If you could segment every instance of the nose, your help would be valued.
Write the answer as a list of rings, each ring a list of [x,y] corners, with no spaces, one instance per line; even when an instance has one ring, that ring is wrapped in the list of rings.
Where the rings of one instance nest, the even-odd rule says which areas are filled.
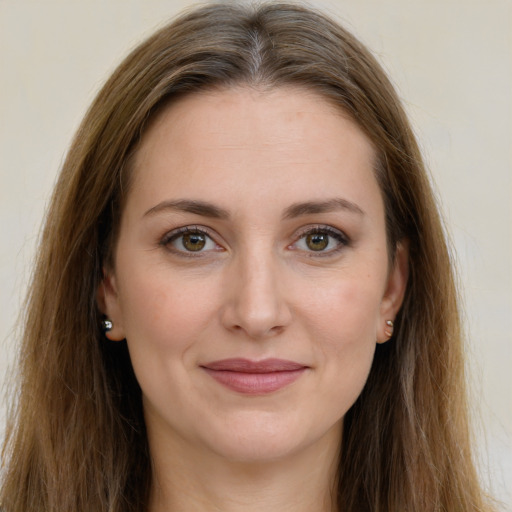
[[[251,339],[261,339],[271,337],[280,333],[290,324],[292,317],[289,305],[284,295],[284,285],[282,278],[282,271],[279,267],[279,263],[271,255],[259,253],[240,258],[229,271],[225,285],[225,299],[222,314],[222,323],[229,331],[242,332]]]

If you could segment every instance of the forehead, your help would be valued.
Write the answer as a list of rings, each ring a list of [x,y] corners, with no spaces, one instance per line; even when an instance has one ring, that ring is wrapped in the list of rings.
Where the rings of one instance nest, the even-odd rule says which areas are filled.
[[[310,89],[293,86],[283,86],[266,89],[242,86],[219,88],[191,93],[173,100],[161,109],[147,127],[139,145],[138,155],[144,154],[151,142],[156,142],[156,132],[166,131],[168,135],[187,135],[193,132],[199,137],[207,134],[209,142],[221,142],[209,137],[229,135],[234,143],[250,142],[254,144],[262,140],[261,135],[278,143],[297,135],[308,136],[312,144],[323,136],[318,131],[318,126],[312,126],[307,130],[307,123],[336,124],[341,123],[352,131],[359,132],[359,142],[372,146],[370,139],[366,137],[348,113],[329,99]],[[221,131],[228,126],[234,129],[231,133]],[[287,132],[282,132],[283,123],[288,123]],[[176,128],[173,132],[170,125],[170,117]],[[349,135],[349,130],[345,130],[345,136]],[[273,123],[279,119],[280,125]]]
[[[193,194],[203,187],[210,200],[218,198],[227,186],[241,190],[249,189],[264,197],[273,192],[327,195],[335,184],[346,186],[348,182],[360,180],[362,190],[370,182],[375,189],[374,171],[375,152],[369,139],[344,112],[316,93],[296,88],[279,88],[268,91],[255,90],[248,87],[239,87],[191,94],[165,107],[152,122],[144,135],[134,160],[132,185],[137,190],[158,197],[179,192],[188,195]]]

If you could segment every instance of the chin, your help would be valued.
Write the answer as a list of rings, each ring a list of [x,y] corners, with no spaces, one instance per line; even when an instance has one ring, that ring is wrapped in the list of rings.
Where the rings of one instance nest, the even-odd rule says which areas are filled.
[[[227,442],[219,441],[213,448],[216,454],[224,459],[229,461],[250,464],[261,464],[267,462],[274,462],[279,459],[283,460],[298,453],[302,447],[300,442],[291,442],[289,436],[277,436],[270,438],[264,435],[259,435],[255,436],[249,436],[242,438],[228,440]]]
[[[274,462],[280,459],[284,460],[297,455],[302,452],[307,452],[309,447],[324,443],[334,443],[338,448],[341,438],[341,423],[337,423],[332,427],[313,431],[303,422],[299,424],[291,424],[285,421],[265,415],[259,418],[249,417],[239,418],[226,427],[215,433],[211,430],[209,434],[218,434],[209,438],[208,443],[214,453],[228,460],[244,463],[257,463]]]

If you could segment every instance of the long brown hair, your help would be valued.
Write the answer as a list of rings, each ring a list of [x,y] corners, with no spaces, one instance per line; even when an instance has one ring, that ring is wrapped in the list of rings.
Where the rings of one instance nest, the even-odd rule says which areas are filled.
[[[124,199],[130,188],[130,160],[150,119],[170,100],[211,87],[241,85],[268,88],[291,85],[315,91],[350,115],[377,147],[378,162],[375,172],[384,197],[390,257],[399,241],[407,238],[410,249],[410,273],[405,301],[398,316],[393,340],[377,348],[370,376],[361,395],[345,417],[339,469],[338,507],[345,512],[448,511],[487,511],[474,471],[468,430],[461,334],[455,285],[445,237],[418,147],[400,102],[384,71],[365,47],[339,25],[318,12],[296,5],[272,3],[251,7],[228,3],[208,5],[188,12],[152,36],[128,56],[98,94],[79,129],[64,164],[48,212],[26,308],[21,354],[21,382],[4,449],[4,480],[0,497],[0,507],[6,512],[125,512],[146,510],[151,468],[142,412],[141,392],[134,376],[125,343],[109,344],[102,334],[95,294],[115,244]]]

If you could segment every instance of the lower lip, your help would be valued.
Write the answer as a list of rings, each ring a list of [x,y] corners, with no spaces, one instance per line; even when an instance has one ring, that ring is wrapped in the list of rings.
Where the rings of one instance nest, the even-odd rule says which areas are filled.
[[[213,370],[203,367],[208,374],[221,384],[234,391],[245,394],[258,395],[274,392],[283,388],[297,380],[304,372],[306,368],[288,371],[280,371],[265,373],[255,373],[237,372],[221,370]]]

